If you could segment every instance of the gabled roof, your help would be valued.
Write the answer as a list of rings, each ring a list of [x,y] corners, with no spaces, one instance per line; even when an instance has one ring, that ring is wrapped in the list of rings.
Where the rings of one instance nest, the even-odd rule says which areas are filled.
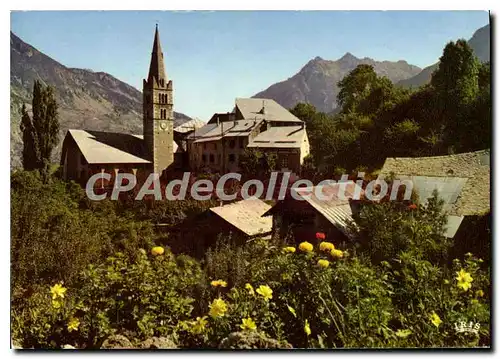
[[[411,179],[421,199],[429,197],[435,187],[441,191],[447,205],[446,209],[450,215],[462,216],[467,215],[479,215],[490,211],[490,150],[478,151],[445,156],[394,158],[387,158],[380,173],[381,177],[387,176],[394,172],[395,177],[401,179]]]
[[[143,149],[143,140],[142,135],[132,135],[128,134],[107,132],[78,130],[70,129],[66,136],[71,136],[89,164],[122,163],[152,163],[142,157]]]
[[[277,127],[271,127],[257,135],[247,146],[251,148],[300,148],[303,142],[305,141],[306,131],[302,126],[281,126]]]
[[[258,198],[253,197],[248,199],[217,207],[210,208],[210,211],[214,213],[223,219],[249,236],[253,236],[261,234],[269,234],[272,229],[272,216],[263,217],[261,216],[272,207]]]
[[[261,121],[256,122],[252,120],[253,121],[243,120],[238,121],[214,123],[208,124],[201,128],[197,130],[188,136],[189,139],[195,139],[194,143],[218,140],[224,137],[249,136],[251,132],[255,127],[259,125]]]
[[[174,128],[174,131],[180,133],[184,133],[192,131],[201,128],[207,124],[203,121],[199,119],[195,118],[195,119],[190,120]]]
[[[250,98],[237,98],[235,102],[235,106],[241,113],[244,119],[253,120],[253,119],[270,121],[289,122],[302,123],[303,121],[298,118],[286,109],[273,100],[272,99]]]
[[[292,188],[291,190],[304,199],[312,207],[317,211],[338,229],[348,237],[352,237],[352,235],[348,230],[348,226],[353,221],[352,214],[353,214],[350,202],[357,190],[360,196],[363,194],[362,188],[352,181],[348,181],[345,183],[339,183],[315,186],[313,187]],[[319,198],[316,193],[322,193],[325,198],[332,197],[329,199]],[[344,186],[345,190],[343,195],[341,186]]]

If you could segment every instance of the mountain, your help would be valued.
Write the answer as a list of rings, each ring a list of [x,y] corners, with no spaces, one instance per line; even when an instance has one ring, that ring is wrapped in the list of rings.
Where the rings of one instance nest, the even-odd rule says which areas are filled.
[[[40,80],[45,84],[54,86],[59,110],[59,118],[61,127],[60,136],[61,140],[53,155],[53,162],[59,162],[60,149],[64,135],[69,128],[131,133],[142,133],[142,93],[133,87],[104,72],[94,72],[90,70],[66,67],[23,41],[11,32],[10,37],[11,66],[10,81],[11,87],[10,91],[11,97],[10,105],[11,113],[11,167],[21,167],[22,139],[19,126],[20,122],[20,110],[23,103],[30,109],[33,86],[36,79]],[[192,119],[181,113],[174,112],[175,124],[178,125]]]
[[[368,64],[373,66],[377,74],[388,77],[391,81],[395,82],[412,77],[420,72],[420,68],[401,60],[396,62],[385,61],[379,62],[367,57],[360,59],[350,53],[346,53],[343,57],[335,61],[327,60],[317,57],[311,60],[296,74],[287,80],[271,85],[270,87],[254,96],[258,98],[268,98],[273,99],[286,108],[292,108],[299,102],[305,102],[310,103],[316,107],[319,111],[326,112],[334,112],[337,106],[336,98],[339,91],[337,84],[343,77],[360,64]]]
[[[474,52],[481,62],[486,62],[490,61],[490,26],[489,24],[476,31],[468,42]],[[397,85],[405,87],[418,87],[426,84],[430,82],[432,74],[439,66],[439,62],[438,62],[423,69],[420,73],[413,77],[398,82]]]

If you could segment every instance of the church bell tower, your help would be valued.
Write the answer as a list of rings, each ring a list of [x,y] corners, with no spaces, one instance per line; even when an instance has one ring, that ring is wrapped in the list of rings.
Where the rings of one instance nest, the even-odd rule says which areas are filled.
[[[148,76],[147,80],[143,80],[143,134],[145,146],[148,158],[153,163],[153,172],[160,174],[174,162],[173,145],[173,124],[174,120],[173,113],[173,87],[172,80],[168,81],[166,75],[162,50],[161,47],[158,26],[156,26],[152,53]]]

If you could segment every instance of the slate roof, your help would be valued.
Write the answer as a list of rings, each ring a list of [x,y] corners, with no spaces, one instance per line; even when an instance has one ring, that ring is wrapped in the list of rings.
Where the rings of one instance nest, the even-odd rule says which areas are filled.
[[[281,148],[300,147],[306,133],[305,128],[302,128],[303,122],[273,100],[269,99],[243,98],[237,98],[235,101],[235,111],[238,109],[243,117],[243,119],[235,120],[234,113],[221,114],[221,118],[227,118],[228,120],[214,122],[217,114],[215,114],[209,122],[189,135],[187,139],[192,139],[196,143],[221,140],[224,137],[237,137],[241,136],[248,137],[254,129],[264,121],[270,122],[271,127],[256,136],[249,145],[249,147],[270,148]],[[288,126],[279,126],[273,125],[273,122],[285,122]]]
[[[381,178],[394,173],[396,177],[402,179],[409,178],[413,180],[415,188],[421,197],[428,197],[427,193],[432,192],[433,187],[440,187],[444,190],[443,194],[447,203],[447,209],[450,215],[460,216],[469,215],[480,215],[490,211],[490,149],[480,151],[444,156],[409,158],[387,158],[380,173]]]
[[[192,131],[195,129],[197,129],[201,128],[207,124],[205,122],[201,120],[196,118],[188,121],[174,128],[174,132],[184,133]]]
[[[98,131],[69,129],[67,135],[72,137],[86,160],[90,164],[109,164],[132,163],[152,163],[144,157],[144,148],[143,135],[138,135]],[[174,140],[173,147],[174,153],[182,151]]]
[[[353,221],[352,214],[352,210],[349,199],[353,198],[356,189],[358,190],[361,196],[363,192],[362,188],[352,181],[348,181],[344,184],[339,183],[302,188],[292,188],[291,191],[295,191],[298,195],[305,199],[308,203],[338,229],[348,237],[352,237],[352,234],[348,230],[348,225]],[[332,197],[329,199],[324,199],[316,197],[316,191],[320,191],[326,197]],[[338,194],[343,190],[339,187],[342,185],[345,186],[344,198]]]
[[[272,229],[272,216],[262,217],[263,214],[269,210],[272,207],[258,198],[253,197],[248,199],[217,207],[210,208],[210,211],[214,213],[223,219],[249,236],[253,236],[261,234],[269,234]]]
[[[272,99],[250,98],[236,98],[235,105],[241,113],[244,119],[253,119],[270,121],[291,122],[302,123],[303,121],[298,118],[286,109],[273,100]],[[261,112],[264,107],[264,113]]]
[[[272,127],[257,135],[248,145],[248,147],[257,148],[300,148],[306,136],[306,130],[300,126],[281,126],[277,127]]]
[[[152,163],[142,157],[143,149],[143,140],[142,135],[133,135],[120,133],[116,133],[96,131],[90,131],[70,129],[68,133],[74,140],[88,163],[90,164],[119,163]]]
[[[250,133],[261,121],[256,122],[252,121],[241,120],[236,122],[224,122],[208,124],[189,135],[188,138],[195,139],[195,143],[218,140],[223,137],[227,137],[248,136]]]

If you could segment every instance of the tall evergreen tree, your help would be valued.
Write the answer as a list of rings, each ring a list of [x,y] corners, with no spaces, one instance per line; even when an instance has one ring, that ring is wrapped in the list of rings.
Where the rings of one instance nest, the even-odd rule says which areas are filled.
[[[24,169],[28,171],[34,170],[38,168],[38,162],[40,157],[38,152],[37,138],[35,134],[35,130],[31,119],[28,113],[27,114],[26,106],[23,104],[21,111],[21,115],[22,115],[20,127],[22,135],[23,140],[23,144],[22,161]]]
[[[39,170],[45,178],[49,172],[51,155],[53,150],[57,145],[59,141],[59,124],[57,110],[57,105],[54,94],[53,88],[49,86],[43,86],[38,80],[34,83],[32,106],[32,118],[28,113],[25,106],[23,104],[22,113],[21,130],[23,134],[23,165],[25,170]]]

